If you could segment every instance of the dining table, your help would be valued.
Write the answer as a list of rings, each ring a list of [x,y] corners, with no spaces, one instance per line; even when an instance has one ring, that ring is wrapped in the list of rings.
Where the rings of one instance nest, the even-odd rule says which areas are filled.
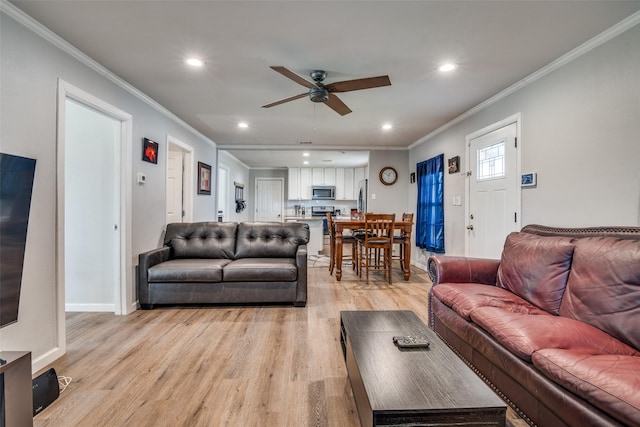
[[[360,230],[365,228],[365,222],[364,218],[338,219],[336,218],[333,222],[335,236],[336,278],[339,282],[342,277],[342,263],[343,241],[343,230]],[[404,250],[403,278],[406,282],[410,278],[411,244],[411,237],[413,221],[395,221],[394,230],[399,230],[405,235]]]

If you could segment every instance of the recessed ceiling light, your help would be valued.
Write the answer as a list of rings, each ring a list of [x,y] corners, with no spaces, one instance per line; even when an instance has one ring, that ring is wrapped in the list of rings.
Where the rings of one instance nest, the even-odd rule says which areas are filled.
[[[310,155],[310,153],[306,152],[304,152],[303,155],[305,157],[309,157]]]
[[[309,165],[309,161],[303,161],[303,164],[307,165],[308,163]]]
[[[393,126],[389,123],[386,123],[382,125],[382,129],[385,130],[391,130]]]
[[[204,64],[205,63],[201,60],[197,58],[187,58],[185,62],[189,65],[195,67],[202,67]]]
[[[447,72],[455,70],[457,68],[457,64],[453,63],[447,63],[443,64],[438,67],[438,71],[443,72]]]
[[[238,125],[239,128],[249,128],[248,123],[244,122],[239,122]]]

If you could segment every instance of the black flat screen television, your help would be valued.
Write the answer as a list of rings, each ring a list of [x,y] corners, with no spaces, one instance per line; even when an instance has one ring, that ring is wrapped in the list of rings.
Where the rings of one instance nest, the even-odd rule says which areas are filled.
[[[0,328],[17,321],[25,251],[36,160],[18,156],[0,153]]]

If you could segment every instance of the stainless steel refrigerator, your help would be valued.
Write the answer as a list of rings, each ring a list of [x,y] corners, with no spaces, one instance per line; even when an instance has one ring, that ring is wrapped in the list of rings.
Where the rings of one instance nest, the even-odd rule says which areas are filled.
[[[358,183],[357,208],[358,212],[362,213],[366,213],[367,211],[368,184],[368,180],[364,179]]]

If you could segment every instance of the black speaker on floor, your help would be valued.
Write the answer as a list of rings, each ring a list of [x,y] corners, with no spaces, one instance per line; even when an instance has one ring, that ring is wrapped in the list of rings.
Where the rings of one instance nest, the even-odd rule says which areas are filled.
[[[47,407],[59,397],[59,384],[57,375],[55,370],[52,368],[33,379],[33,415],[35,416]]]

